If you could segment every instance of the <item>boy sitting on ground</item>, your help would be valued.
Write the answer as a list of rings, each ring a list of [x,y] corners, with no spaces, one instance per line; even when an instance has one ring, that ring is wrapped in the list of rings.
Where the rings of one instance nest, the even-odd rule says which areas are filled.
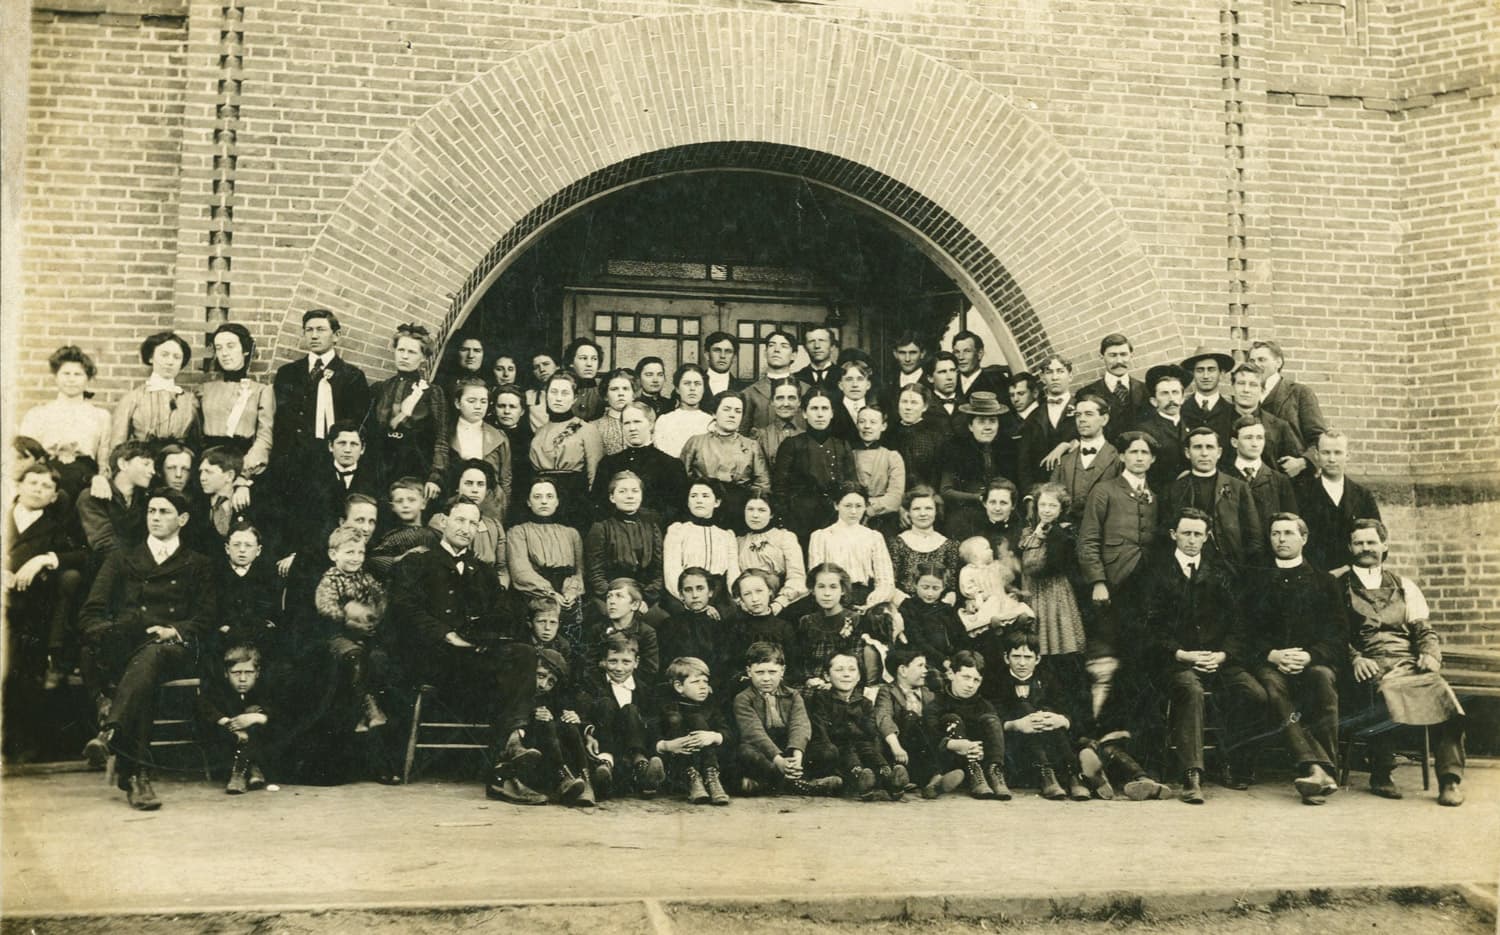
[[[993,695],[1007,733],[1012,762],[1024,766],[1035,765],[1039,772],[1039,793],[1048,800],[1070,799],[1087,802],[1091,792],[1080,780],[1080,771],[1070,735],[1071,719],[1057,708],[1061,693],[1053,690],[1048,679],[1036,673],[1040,658],[1040,644],[1036,633],[1015,628],[1004,635],[1006,669],[996,681],[997,688]]]
[[[584,726],[578,710],[582,706],[571,689],[570,669],[565,657],[554,649],[539,646],[537,653],[535,708],[525,736],[542,755],[539,768],[546,780],[537,785],[543,788],[555,781],[555,794],[559,804],[591,807],[597,803],[588,770],[588,757],[583,734]]]
[[[728,731],[723,714],[708,701],[711,693],[711,673],[708,665],[697,657],[677,657],[667,668],[666,677],[675,696],[664,704],[661,715],[662,739],[656,743],[657,752],[668,756],[676,771],[685,777],[689,801],[695,804],[729,805],[730,800],[720,780],[719,752],[723,749]]]
[[[788,791],[805,795],[835,795],[842,789],[842,780],[834,775],[810,781],[804,777],[803,754],[811,738],[811,725],[802,697],[784,684],[785,655],[781,646],[768,642],[756,642],[749,647],[745,656],[746,672],[750,685],[737,694],[734,700],[735,723],[741,740],[737,752],[737,762],[742,775],[742,790],[746,793]]]
[[[635,791],[643,798],[653,798],[665,779],[664,764],[659,756],[647,756],[647,752],[655,750],[656,714],[652,688],[638,675],[640,652],[636,639],[627,633],[617,632],[607,636],[600,666],[586,690],[591,698],[589,718],[593,752],[597,761],[595,772],[595,791],[601,795],[614,788],[618,774],[627,769]],[[612,583],[610,595],[621,593]]]
[[[267,709],[267,690],[261,680],[261,652],[253,646],[239,644],[230,647],[223,655],[223,676],[205,680],[197,701],[200,719],[213,727],[217,736],[230,738],[234,745],[234,758],[225,791],[229,794],[242,794],[250,790],[264,788],[267,783],[263,769],[267,758],[266,734],[270,716]]]
[[[843,778],[846,792],[869,802],[877,793],[877,785],[888,793],[892,800],[900,800],[908,783],[905,769],[895,772],[881,753],[872,702],[860,691],[859,659],[852,652],[838,651],[829,656],[823,672],[828,688],[809,692],[805,701],[813,731],[813,739],[808,749],[809,770],[816,774],[837,774]]]

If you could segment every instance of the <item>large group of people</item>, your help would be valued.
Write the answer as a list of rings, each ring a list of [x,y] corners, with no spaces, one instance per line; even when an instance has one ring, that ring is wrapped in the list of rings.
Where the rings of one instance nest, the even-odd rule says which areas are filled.
[[[1258,341],[1243,360],[1206,349],[1135,376],[1128,336],[1102,338],[1103,378],[1075,389],[1072,361],[1050,354],[1029,373],[986,364],[982,337],[962,330],[941,351],[906,333],[895,339],[891,380],[826,326],[760,337],[764,372],[751,382],[733,376],[740,344],[720,331],[702,340],[702,365],[647,358],[603,372],[604,351],[588,337],[526,355],[459,336],[442,363],[426,328],[403,324],[389,341],[394,375],[375,383],[337,352],[343,333],[336,313],[318,308],[302,316],[306,354],[258,380],[251,332],[231,322],[213,331],[211,378],[190,387],[177,382],[193,349],[170,331],[149,336],[139,350],[148,377],[106,409],[91,401],[92,358],[71,344],[51,356],[58,397],[25,413],[9,444],[5,756],[16,761],[34,752],[55,692],[81,682],[98,716],[83,755],[114,770],[132,808],[157,809],[150,741],[162,682],[195,677],[202,733],[232,753],[227,792],[242,793],[275,781],[398,780],[416,698],[488,726],[487,793],[513,803],[591,805],[603,797],[683,792],[691,802],[726,806],[734,795],[783,793],[895,799],[966,791],[976,799],[1009,800],[1013,783],[1052,799],[1204,797],[1204,730],[1216,727],[1223,785],[1246,789],[1269,740],[1277,737],[1299,801],[1316,806],[1337,790],[1341,702],[1368,719],[1432,727],[1442,805],[1462,802],[1463,710],[1441,675],[1441,653],[1418,585],[1384,567],[1388,534],[1373,496],[1348,475],[1349,438],[1324,422],[1315,391],[1284,376],[1281,347]],[[1388,733],[1373,734],[1370,790],[1398,798]]]

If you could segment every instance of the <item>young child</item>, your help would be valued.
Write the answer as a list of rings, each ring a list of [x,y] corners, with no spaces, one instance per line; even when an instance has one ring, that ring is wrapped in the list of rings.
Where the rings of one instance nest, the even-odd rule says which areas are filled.
[[[422,518],[427,506],[424,483],[418,478],[407,476],[392,482],[388,489],[388,508],[398,525],[381,535],[368,550],[367,563],[371,571],[382,579],[388,579],[395,564],[408,554],[437,547],[442,537],[435,529],[423,524]]]
[[[544,649],[556,652],[572,666],[576,661],[573,646],[566,638],[560,635],[561,617],[561,606],[550,597],[533,596],[527,600],[527,612],[532,644],[539,652]]]
[[[361,715],[355,730],[361,732],[382,726],[388,721],[367,681],[371,670],[370,646],[386,606],[385,589],[372,574],[363,569],[367,539],[357,530],[342,525],[330,534],[328,555],[332,565],[319,582],[315,595],[315,605],[321,617],[334,631],[327,641],[327,649],[333,656],[337,685],[350,691],[348,697],[358,705]],[[382,660],[375,660],[374,670],[384,672]]]
[[[827,685],[821,670],[823,662],[836,652],[847,652],[859,659],[863,646],[860,614],[843,606],[850,593],[850,578],[840,565],[823,563],[812,568],[809,573],[816,610],[801,617],[797,630],[797,660],[803,668],[793,668],[794,675],[808,688],[823,688]]]
[[[853,652],[835,651],[827,659],[823,670],[827,689],[807,692],[805,702],[812,728],[812,738],[807,753],[808,771],[815,775],[836,774],[843,776],[845,792],[870,802],[877,793],[877,785],[888,793],[892,801],[903,797],[908,777],[904,768],[897,774],[883,756],[875,722],[873,703],[860,690],[860,662]]]
[[[630,578],[617,578],[610,581],[605,596],[605,620],[593,642],[592,661],[600,660],[611,639],[619,635],[632,639],[638,646],[638,677],[647,691],[654,691],[660,669],[659,641],[655,628],[645,622],[643,592],[638,582]]]
[[[592,750],[603,769],[595,768],[595,791],[600,794],[615,786],[615,770],[628,769],[635,791],[643,798],[653,798],[665,779],[664,764],[659,756],[646,757],[647,752],[655,749],[656,709],[650,686],[636,676],[640,661],[640,650],[636,639],[627,633],[615,632],[607,636],[600,666],[587,690],[591,700],[589,721],[592,726]],[[614,594],[618,589],[612,586],[609,593]]]
[[[887,655],[885,662],[890,681],[881,684],[876,695],[873,714],[877,731],[887,746],[894,776],[892,782],[902,779],[903,791],[913,788],[910,777],[921,779],[923,798],[934,798],[941,782],[928,783],[938,775],[930,739],[924,721],[925,708],[934,701],[935,693],[926,686],[929,670],[925,655],[917,648],[896,645]]]
[[[525,735],[528,741],[542,753],[539,768],[547,779],[555,781],[555,794],[560,804],[591,808],[597,803],[588,770],[588,757],[583,735],[584,725],[577,710],[580,706],[570,687],[570,669],[565,657],[554,649],[542,647],[537,650],[535,709]],[[551,782],[538,782],[535,788],[545,788]]]
[[[983,681],[984,661],[980,655],[967,649],[954,654],[945,665],[945,687],[925,709],[924,717],[929,735],[935,738],[940,771],[960,770],[967,775],[971,795],[975,798],[1007,801],[1012,797],[1004,776],[1004,728],[995,708],[978,692]],[[936,793],[936,776],[929,786]]]
[[[1020,541],[1023,589],[1029,594],[1028,604],[1035,609],[1040,654],[1046,658],[1046,670],[1058,679],[1056,687],[1069,696],[1081,698],[1089,694],[1089,674],[1084,655],[1088,644],[1083,616],[1074,590],[1082,585],[1077,581],[1076,528],[1068,521],[1069,493],[1061,483],[1038,484],[1027,499],[1033,513]]]
[[[787,656],[797,651],[795,633],[791,624],[771,613],[771,603],[775,590],[775,576],[763,569],[751,569],[741,574],[734,582],[733,592],[740,611],[735,622],[732,640],[726,651],[726,658],[744,658],[751,646],[757,643],[770,643],[781,648],[784,664]]]
[[[746,794],[786,791],[804,795],[836,795],[842,788],[842,780],[834,775],[810,781],[804,777],[803,754],[811,738],[811,725],[803,699],[783,683],[786,670],[785,655],[780,645],[769,642],[755,642],[745,654],[746,674],[750,684],[736,695],[733,705],[734,715],[740,741],[737,752],[737,761],[742,777],[742,791]]]
[[[915,593],[901,605],[906,645],[913,651],[933,660],[945,659],[961,649],[969,648],[969,637],[955,607],[942,599],[946,589],[946,576],[943,566],[931,563],[920,563],[915,567],[916,579]],[[886,663],[889,672],[889,655]],[[924,666],[924,670],[933,671]]]
[[[229,794],[242,794],[250,790],[264,788],[267,783],[265,775],[267,726],[270,721],[266,689],[261,680],[261,652],[253,646],[233,645],[223,655],[224,672],[221,678],[205,679],[197,701],[200,720],[220,732],[219,736],[233,740],[235,753],[230,775],[225,791]]]
[[[712,590],[710,573],[704,568],[693,566],[683,570],[679,576],[678,587],[683,609],[664,622],[658,630],[660,654],[665,659],[694,658],[700,660],[722,679],[725,673],[723,648],[728,642],[726,624],[719,619],[717,610],[709,609]]]
[[[1012,762],[1027,766],[1034,765],[1038,768],[1040,794],[1046,799],[1087,801],[1091,793],[1080,780],[1080,772],[1070,736],[1071,719],[1059,709],[1061,700],[1036,670],[1041,657],[1039,640],[1033,632],[1017,629],[1005,634],[1007,670],[999,676],[996,695],[1003,726],[1008,736]]]
[[[226,647],[244,643],[276,654],[277,622],[279,615],[280,582],[270,562],[264,558],[260,532],[256,526],[241,522],[231,530],[224,545],[227,560],[220,565],[216,583],[220,609],[219,622],[220,644]]]
[[[364,569],[367,539],[360,531],[347,526],[340,526],[331,532],[328,539],[328,556],[332,566],[322,575],[315,591],[314,601],[317,611],[335,633],[343,627],[346,603],[356,600],[366,604],[384,598],[384,588],[372,574]]]
[[[675,697],[663,704],[661,715],[661,738],[656,745],[658,753],[668,755],[677,773],[686,777],[689,801],[695,804],[730,805],[730,799],[720,780],[719,751],[723,749],[728,731],[722,712],[708,702],[711,692],[711,671],[702,659],[694,657],[675,657],[665,671]]]

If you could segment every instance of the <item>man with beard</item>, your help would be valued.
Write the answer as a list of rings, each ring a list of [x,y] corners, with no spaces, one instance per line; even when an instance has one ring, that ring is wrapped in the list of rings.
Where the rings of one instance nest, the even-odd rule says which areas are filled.
[[[1149,369],[1146,381],[1151,411],[1139,423],[1138,428],[1151,437],[1157,455],[1147,480],[1155,491],[1161,491],[1186,468],[1186,460],[1183,452],[1187,429],[1181,417],[1183,395],[1188,379],[1184,371],[1173,365],[1162,365]]]
[[[1429,609],[1417,584],[1384,568],[1388,539],[1386,527],[1377,519],[1356,519],[1348,542],[1354,564],[1337,575],[1347,614],[1347,638],[1354,677],[1358,683],[1373,684],[1377,691],[1376,703],[1359,718],[1370,730],[1371,793],[1386,798],[1403,798],[1393,779],[1394,760],[1389,723],[1429,726],[1439,785],[1439,805],[1458,806],[1465,800],[1461,785],[1464,765],[1464,711],[1446,680],[1441,677],[1442,659],[1439,638],[1428,623]]]

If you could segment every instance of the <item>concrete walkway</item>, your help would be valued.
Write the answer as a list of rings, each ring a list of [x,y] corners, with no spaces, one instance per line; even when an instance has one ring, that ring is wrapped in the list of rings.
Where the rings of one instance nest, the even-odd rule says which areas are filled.
[[[1494,883],[1500,876],[1500,769],[1475,769],[1466,783],[1469,802],[1459,809],[1441,809],[1410,767],[1397,774],[1409,797],[1399,803],[1377,799],[1360,789],[1342,791],[1321,808],[1301,807],[1288,786],[1266,784],[1240,794],[1210,785],[1208,805],[1194,808],[1175,801],[1050,803],[1024,791],[1011,803],[978,802],[959,795],[932,802],[866,804],[810,799],[747,799],[717,810],[669,800],[611,803],[589,812],[553,807],[523,809],[485,800],[476,785],[435,782],[392,788],[366,784],[336,788],[289,787],[232,798],[204,782],[161,782],[162,811],[134,813],[97,772],[7,779],[3,788],[3,908],[4,914],[503,903],[536,900],[825,898],[947,895],[1040,897],[1109,891],[1247,891],[1278,887]]]

